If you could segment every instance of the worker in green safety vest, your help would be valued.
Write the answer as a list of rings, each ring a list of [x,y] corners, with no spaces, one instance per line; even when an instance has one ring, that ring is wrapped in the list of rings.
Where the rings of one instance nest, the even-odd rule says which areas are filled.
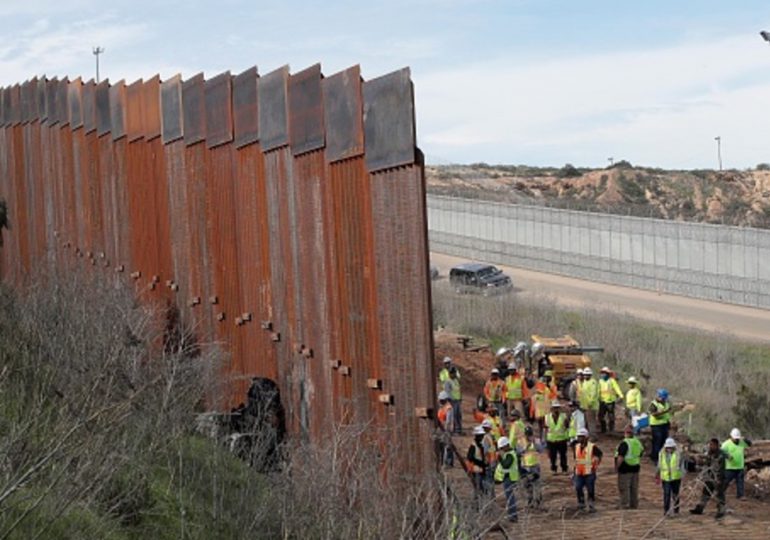
[[[559,464],[564,475],[568,473],[567,451],[569,438],[568,429],[568,418],[566,414],[561,411],[561,405],[557,400],[551,403],[551,412],[545,417],[546,435],[546,442],[548,450],[551,469],[552,473],[557,474],[557,454],[559,458]]]
[[[615,471],[617,474],[617,483],[620,499],[621,508],[626,509],[634,509],[638,508],[639,502],[639,478],[641,458],[643,451],[643,445],[634,435],[633,429],[631,425],[627,425],[624,430],[624,438],[618,446],[615,453]]]
[[[752,444],[750,440],[743,438],[739,429],[733,428],[730,434],[730,438],[722,443],[721,448],[726,454],[725,477],[725,490],[734,479],[736,482],[736,498],[741,499],[744,495],[745,465],[744,450]]]
[[[449,378],[444,383],[443,390],[449,395],[449,399],[453,409],[454,428],[453,433],[458,434],[462,434],[462,393],[459,372],[455,366],[451,366],[449,369]]]
[[[657,463],[658,455],[663,447],[665,441],[668,437],[671,417],[671,406],[668,392],[665,388],[657,389],[656,397],[650,404],[648,411],[650,416],[649,422],[651,427],[652,435],[652,447],[650,457],[654,463]]]
[[[664,444],[664,448],[659,457],[657,466],[656,481],[662,483],[664,499],[664,515],[678,514],[680,507],[680,500],[679,496],[681,481],[684,471],[684,460],[673,438],[668,437]]]
[[[519,479],[519,474],[518,457],[516,451],[511,446],[509,439],[506,437],[501,437],[498,441],[497,445],[498,451],[498,462],[495,470],[494,477],[495,483],[502,483],[507,503],[507,512],[509,521],[514,522],[518,521],[515,493],[516,485]]]
[[[523,441],[517,445],[517,451],[521,456],[521,469],[523,472],[523,476],[522,480],[527,494],[527,504],[529,508],[539,508],[542,503],[542,487],[541,470],[539,460],[539,454],[543,451],[544,447],[542,443],[534,437],[534,432],[532,426],[526,426],[524,433],[525,437]]]

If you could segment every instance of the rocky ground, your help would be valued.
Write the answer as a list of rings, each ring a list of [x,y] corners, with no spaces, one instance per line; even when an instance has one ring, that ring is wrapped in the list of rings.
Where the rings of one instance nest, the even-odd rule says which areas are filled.
[[[625,162],[620,162],[611,167],[603,169],[579,169],[569,166],[558,168],[537,168],[521,166],[492,166],[484,164],[428,166],[426,172],[429,193],[528,204],[546,204],[551,206],[676,220],[766,228],[770,227],[770,171],[764,168],[744,171],[731,170],[722,172],[710,170],[676,171],[631,166]]]
[[[699,489],[695,474],[687,474],[682,487],[682,513],[676,517],[663,519],[662,490],[654,481],[654,465],[644,458],[640,482],[640,507],[636,510],[622,510],[617,508],[616,478],[612,470],[612,454],[622,436],[619,432],[599,436],[596,442],[602,449],[605,457],[599,470],[597,485],[597,514],[578,512],[574,491],[568,476],[550,474],[546,455],[541,458],[544,475],[544,508],[537,510],[522,510],[519,524],[510,524],[504,518],[504,504],[502,489],[496,488],[497,499],[485,516],[485,524],[489,529],[484,538],[553,539],[557,538],[584,539],[646,538],[653,539],[701,539],[722,538],[763,539],[770,538],[770,503],[766,484],[762,484],[760,475],[770,476],[765,470],[752,473],[747,481],[747,497],[740,501],[735,499],[735,485],[730,486],[727,497],[728,516],[718,522],[714,517],[716,506],[711,502],[704,515],[694,516],[686,512],[698,501]],[[462,375],[464,399],[463,404],[464,426],[468,434],[473,424],[474,397],[480,393],[485,378],[493,363],[493,353],[483,346],[478,350],[463,350],[454,334],[439,332],[436,336],[436,357],[437,366],[445,355],[452,356]],[[444,470],[455,493],[463,500],[471,501],[472,489],[464,472],[457,466]],[[470,435],[453,439],[463,456],[471,442]]]

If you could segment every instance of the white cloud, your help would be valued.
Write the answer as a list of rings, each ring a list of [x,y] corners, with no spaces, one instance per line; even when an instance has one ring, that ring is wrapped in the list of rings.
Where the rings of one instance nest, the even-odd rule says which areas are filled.
[[[766,160],[770,147],[766,126],[770,100],[770,53],[756,36],[749,36],[642,51],[579,56],[535,63],[504,59],[415,77],[420,137],[429,160],[432,153],[443,158],[453,155],[464,161],[479,161],[479,154],[510,156],[506,161],[527,163],[546,155],[562,155],[576,162],[597,165],[612,155],[669,166],[705,166],[713,163],[713,135],[720,134],[732,143],[735,160],[742,166]]]

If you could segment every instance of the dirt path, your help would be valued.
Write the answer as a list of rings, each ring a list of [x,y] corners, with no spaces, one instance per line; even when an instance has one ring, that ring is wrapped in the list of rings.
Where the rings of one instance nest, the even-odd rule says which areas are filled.
[[[527,298],[546,297],[551,301],[567,307],[586,307],[618,313],[622,313],[647,320],[731,335],[742,339],[770,343],[770,311],[678,296],[581,280],[567,277],[515,268],[499,266],[512,277],[517,294]],[[452,266],[468,260],[437,253],[431,253],[431,263],[439,267],[441,275],[445,277]]]

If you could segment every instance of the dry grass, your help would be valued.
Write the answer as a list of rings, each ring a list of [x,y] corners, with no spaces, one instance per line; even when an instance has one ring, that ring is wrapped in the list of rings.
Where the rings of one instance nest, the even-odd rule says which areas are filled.
[[[612,367],[623,377],[634,375],[643,379],[642,389],[648,399],[658,387],[667,387],[676,401],[691,401],[698,407],[692,417],[692,436],[697,439],[703,439],[713,434],[722,437],[734,424],[745,425],[745,418],[735,418],[733,412],[742,384],[765,395],[760,382],[770,371],[770,347],[747,344],[723,336],[672,329],[626,316],[582,309],[565,309],[557,307],[546,297],[530,303],[512,295],[489,298],[456,295],[438,282],[433,291],[434,323],[457,332],[470,334],[489,340],[494,347],[513,344],[521,340],[529,341],[531,334],[558,335],[569,333],[585,344],[603,345],[605,352],[594,356],[595,363]],[[762,438],[770,434],[770,425],[753,426],[753,435]],[[689,425],[689,417],[680,417],[679,421]]]

